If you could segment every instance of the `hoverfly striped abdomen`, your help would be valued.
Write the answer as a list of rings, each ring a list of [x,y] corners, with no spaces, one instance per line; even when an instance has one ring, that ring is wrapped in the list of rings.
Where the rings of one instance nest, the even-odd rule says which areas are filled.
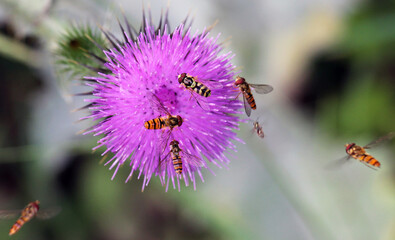
[[[256,105],[255,100],[251,92],[251,90],[247,84],[246,90],[242,93],[244,94],[247,101],[250,106],[253,110],[256,110]]]
[[[193,91],[194,91],[200,95],[205,97],[209,97],[211,94],[211,90],[207,87],[201,83],[200,82],[196,82],[196,85],[193,89],[192,87]]]
[[[176,126],[181,126],[183,122],[182,118],[179,116],[173,116],[171,115],[167,117],[160,117],[150,120],[146,121],[144,124],[145,128],[151,130],[162,129],[166,127],[168,127],[171,129],[172,129]]]
[[[375,167],[380,167],[381,165],[379,161],[370,155],[369,154],[365,154],[360,156],[359,155],[358,160],[365,162],[370,165],[374,166]]]
[[[160,117],[158,118],[154,118],[156,119],[149,120],[144,123],[145,128],[148,129],[154,130],[157,129],[161,129],[165,127],[165,121],[164,117]]]

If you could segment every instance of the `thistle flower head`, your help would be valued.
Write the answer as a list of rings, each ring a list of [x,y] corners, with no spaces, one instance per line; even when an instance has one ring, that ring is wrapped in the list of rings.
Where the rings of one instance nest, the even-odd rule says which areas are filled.
[[[217,43],[218,37],[210,37],[208,31],[192,33],[190,27],[183,22],[170,32],[167,17],[162,18],[156,28],[151,20],[143,15],[143,23],[139,32],[135,32],[126,21],[125,27],[120,24],[124,39],[118,40],[109,32],[103,31],[113,46],[104,52],[107,60],[104,66],[109,73],[100,72],[98,76],[86,77],[89,86],[93,88],[92,94],[94,98],[86,99],[91,113],[87,118],[97,120],[96,125],[84,132],[102,136],[95,149],[103,146],[107,149],[102,154],[112,153],[113,157],[107,162],[114,171],[114,177],[120,166],[127,163],[132,168],[127,181],[131,178],[133,172],[138,171],[138,177],[144,176],[143,188],[147,186],[152,176],[158,175],[167,190],[170,180],[174,188],[180,189],[180,181],[184,181],[188,187],[190,180],[196,188],[196,173],[203,180],[201,169],[208,168],[208,161],[220,167],[230,162],[224,153],[230,149],[236,150],[231,140],[238,140],[233,130],[238,129],[239,117],[236,115],[242,104],[235,98],[237,94],[234,90],[234,67],[230,61],[232,57],[231,53],[223,54],[221,46]],[[191,89],[187,89],[178,82],[181,73],[186,73],[211,90],[211,96],[205,97]],[[166,125],[161,129],[149,129],[147,123],[160,125],[172,117],[176,118],[174,127]],[[183,165],[182,177],[177,174],[173,165],[173,156],[179,156]],[[176,155],[172,151],[173,140],[178,141],[181,151]]]

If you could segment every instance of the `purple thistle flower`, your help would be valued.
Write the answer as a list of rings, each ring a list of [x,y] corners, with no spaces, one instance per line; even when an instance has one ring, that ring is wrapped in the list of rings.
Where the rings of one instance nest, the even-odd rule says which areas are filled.
[[[99,77],[86,77],[87,85],[93,88],[92,94],[95,98],[85,99],[92,114],[83,119],[91,118],[98,121],[94,126],[84,132],[102,136],[95,148],[106,147],[102,155],[112,152],[114,156],[105,164],[110,164],[110,169],[115,169],[112,179],[114,178],[120,166],[127,162],[132,168],[126,183],[132,176],[133,172],[138,171],[138,177],[144,176],[142,190],[147,186],[153,174],[158,175],[163,185],[168,189],[170,178],[174,188],[180,189],[180,180],[184,180],[187,187],[190,180],[196,190],[196,173],[203,180],[201,168],[206,168],[211,171],[206,162],[210,162],[221,168],[223,164],[228,164],[229,160],[224,153],[230,149],[236,150],[231,140],[239,140],[233,130],[238,129],[241,102],[235,99],[237,94],[233,85],[235,75],[234,68],[230,61],[232,57],[231,53],[221,54],[222,48],[217,42],[219,35],[215,38],[209,37],[209,30],[202,33],[191,33],[190,25],[186,28],[186,20],[171,32],[168,25],[167,16],[161,19],[156,29],[150,18],[146,18],[143,13],[143,22],[138,34],[126,21],[126,29],[120,24],[124,39],[119,41],[109,32],[103,31],[113,47],[104,51],[107,57],[104,64],[108,71],[99,71]],[[144,127],[144,122],[160,117],[168,117],[159,110],[161,105],[172,115],[179,115],[183,121],[182,125],[174,127],[169,136],[170,128],[152,130]],[[196,80],[210,88],[212,94],[207,98],[194,93],[179,84],[178,77],[182,72],[198,78]],[[169,143],[173,140],[178,141],[181,149],[181,157],[184,170],[181,178],[176,174],[172,161]],[[193,156],[201,161],[201,165],[194,165],[188,156]],[[197,101],[205,102],[209,110],[203,109]],[[223,86],[216,88],[209,87],[213,85]]]

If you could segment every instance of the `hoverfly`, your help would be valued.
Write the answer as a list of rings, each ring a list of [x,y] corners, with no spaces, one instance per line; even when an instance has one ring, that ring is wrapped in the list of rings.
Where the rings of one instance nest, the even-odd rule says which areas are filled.
[[[0,218],[4,219],[11,218],[12,218],[20,214],[20,216],[11,228],[9,232],[10,236],[14,234],[27,222],[36,217],[40,219],[48,219],[53,217],[59,213],[60,209],[58,208],[50,209],[46,209],[39,212],[38,212],[40,207],[39,206],[40,202],[37,200],[33,202],[30,202],[22,211],[18,210],[0,210]]]
[[[257,120],[253,122],[253,127],[252,131],[256,132],[256,133],[260,138],[264,138],[264,133],[262,129],[262,127]]]
[[[193,94],[197,94],[203,97],[208,97],[211,95],[211,91],[209,87],[202,83],[197,80],[197,77],[194,77],[186,73],[181,73],[178,77],[178,82],[184,87],[191,92],[192,97],[194,97],[200,107],[205,110],[210,110],[208,103],[204,100],[200,98],[198,101],[198,97]],[[209,84],[211,88],[219,89],[222,88],[222,84],[218,82],[209,81],[211,82]]]
[[[160,116],[160,117],[149,120],[144,123],[145,128],[151,130],[163,129],[167,128],[170,130],[165,134],[164,135],[162,131],[160,149],[165,149],[166,148],[162,146],[166,146],[174,127],[178,126],[179,127],[183,124],[183,119],[178,115],[171,115],[167,109],[162,104],[157,96],[153,94],[151,99],[151,103],[153,107],[154,108],[162,114],[166,115],[168,115],[164,117]]]
[[[378,145],[379,144],[391,139],[395,136],[395,132],[392,132],[362,147],[353,143],[349,143],[345,145],[345,150],[348,155],[338,160],[338,162],[343,162],[351,158],[358,160],[363,163],[367,166],[375,170],[381,166],[381,163],[375,158],[366,152],[366,149],[369,149]]]
[[[146,121],[144,125],[146,129],[154,130],[159,129],[168,128],[171,130],[176,126],[180,127],[183,123],[183,119],[178,115],[171,115],[167,109],[165,108],[156,95],[153,95],[153,96],[151,100],[154,107],[162,114],[166,115],[168,116],[155,118],[154,119]]]
[[[170,149],[169,153],[166,154],[165,157],[160,160],[159,167],[166,162],[166,160],[170,154],[171,157],[175,172],[181,177],[182,176],[183,166],[183,161],[190,165],[191,166],[200,167],[204,166],[204,164],[203,160],[182,150],[179,146],[179,142],[173,139],[170,143]]]
[[[273,87],[269,85],[263,84],[250,84],[246,82],[245,78],[237,76],[234,85],[240,89],[240,93],[238,94],[236,98],[242,93],[243,95],[244,105],[247,116],[251,116],[251,109],[256,109],[256,106],[255,101],[250,88],[254,88],[257,93],[261,94],[265,94],[270,93],[273,89]]]

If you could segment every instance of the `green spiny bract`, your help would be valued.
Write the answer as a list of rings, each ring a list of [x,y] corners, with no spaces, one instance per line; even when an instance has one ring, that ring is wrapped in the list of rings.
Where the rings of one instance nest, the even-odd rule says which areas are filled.
[[[81,78],[87,75],[92,76],[93,73],[101,72],[103,67],[103,61],[106,57],[102,50],[107,49],[108,43],[99,30],[94,30],[88,26],[73,26],[69,29],[65,31],[67,32],[61,36],[55,54],[57,58],[56,63],[58,67],[58,73],[62,75],[67,75],[72,78]],[[101,45],[101,49],[97,47]]]

